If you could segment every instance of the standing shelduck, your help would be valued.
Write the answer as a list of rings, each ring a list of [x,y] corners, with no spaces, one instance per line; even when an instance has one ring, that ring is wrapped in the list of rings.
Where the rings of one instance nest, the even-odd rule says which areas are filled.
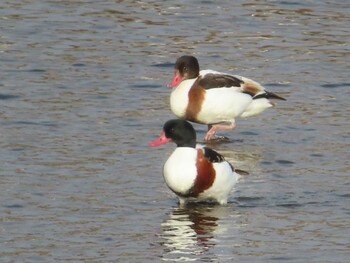
[[[208,125],[208,131],[204,140],[209,140],[214,139],[217,132],[224,130],[231,130],[235,128],[235,118],[240,117],[247,117],[259,114],[268,108],[275,106],[269,99],[273,99],[286,100],[274,93],[266,91],[259,83],[244,77],[226,74],[211,70],[200,70],[198,60],[192,56],[183,56],[177,59],[175,66],[175,71],[173,79],[169,86],[173,88],[170,98],[170,103],[171,109],[176,116],[183,119],[194,122]]]
[[[240,177],[231,164],[225,160],[223,156],[208,147],[201,147],[196,145],[196,133],[192,125],[187,121],[179,119],[168,120],[164,125],[162,134],[158,139],[150,143],[149,146],[155,147],[172,141],[178,146],[168,159],[164,165],[163,170],[164,179],[168,187],[178,196],[180,204],[184,204],[187,200],[213,200],[223,205],[227,203],[228,195]]]

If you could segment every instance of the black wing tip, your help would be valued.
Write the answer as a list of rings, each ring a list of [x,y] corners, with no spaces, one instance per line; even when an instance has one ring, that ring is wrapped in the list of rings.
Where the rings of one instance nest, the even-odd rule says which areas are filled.
[[[235,169],[235,172],[242,176],[246,176],[250,175],[249,172],[239,169]]]
[[[272,92],[269,92],[265,91],[265,93],[259,94],[253,97],[253,99],[265,98],[270,99],[276,99],[285,101],[288,100]]]
[[[285,101],[287,100],[285,98],[278,95],[272,92],[266,92],[267,94],[267,98],[276,99],[282,100]]]

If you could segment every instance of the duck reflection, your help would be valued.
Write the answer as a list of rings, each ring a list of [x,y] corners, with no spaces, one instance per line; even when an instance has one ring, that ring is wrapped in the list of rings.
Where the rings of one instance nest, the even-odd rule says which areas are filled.
[[[162,243],[164,251],[163,256],[163,261],[180,261],[184,262],[189,261],[194,261],[200,259],[209,253],[212,258],[214,255],[208,251],[217,244],[216,235],[219,232],[225,232],[224,227],[220,226],[219,219],[228,215],[233,208],[229,206],[219,206],[221,205],[195,203],[184,206],[177,207],[173,209],[169,217],[162,225],[162,239],[165,241]]]

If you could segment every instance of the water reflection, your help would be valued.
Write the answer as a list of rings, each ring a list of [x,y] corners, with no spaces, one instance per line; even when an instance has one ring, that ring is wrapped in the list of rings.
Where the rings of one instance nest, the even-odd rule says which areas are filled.
[[[162,259],[165,261],[179,261],[184,262],[200,260],[205,262],[208,259],[211,263],[213,259],[217,257],[214,248],[217,244],[216,235],[220,233],[220,237],[228,230],[220,220],[222,218],[227,218],[232,211],[232,206],[221,206],[212,204],[195,204],[191,204],[181,207],[177,207],[172,210],[168,219],[161,224],[162,231],[163,247],[163,255]]]

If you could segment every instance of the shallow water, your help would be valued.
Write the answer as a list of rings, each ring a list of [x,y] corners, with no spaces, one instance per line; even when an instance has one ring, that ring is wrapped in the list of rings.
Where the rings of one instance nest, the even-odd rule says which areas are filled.
[[[162,261],[231,262],[348,262],[350,245],[349,108],[350,84],[349,25],[350,13],[347,1],[239,1],[179,1],[175,3],[154,1],[6,1],[0,5],[0,126],[0,217],[0,258],[2,262],[158,262]],[[237,186],[226,207],[205,204],[178,207],[176,199],[164,184],[161,173],[162,165],[175,145],[152,149],[146,144],[158,136],[165,121],[174,117],[170,111],[168,101],[170,91],[166,86],[172,77],[174,60],[184,54],[195,54],[203,67],[245,76],[261,82],[267,89],[287,97],[286,101],[256,117],[237,120],[237,130],[224,134],[233,140],[229,143],[212,145],[237,167],[251,172]],[[204,138],[205,126],[195,125],[199,137]]]

